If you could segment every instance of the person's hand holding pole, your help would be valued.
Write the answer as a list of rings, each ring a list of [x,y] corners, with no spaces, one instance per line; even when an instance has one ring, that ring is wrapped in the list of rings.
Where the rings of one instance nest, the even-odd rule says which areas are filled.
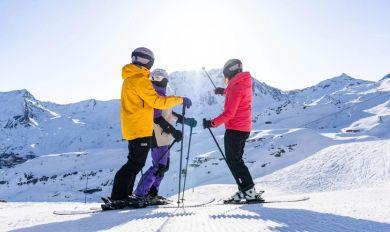
[[[225,89],[226,88],[218,87],[214,90],[214,93],[217,95],[222,95],[223,97]]]

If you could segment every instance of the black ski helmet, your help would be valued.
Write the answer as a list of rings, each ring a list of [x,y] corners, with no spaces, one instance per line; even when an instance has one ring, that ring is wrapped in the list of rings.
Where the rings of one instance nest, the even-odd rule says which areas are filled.
[[[154,56],[153,52],[149,49],[144,47],[139,47],[134,50],[131,55],[132,59],[132,63],[138,65],[142,66],[150,70],[154,63]]]
[[[230,80],[232,78],[237,74],[243,71],[242,66],[242,62],[238,59],[229,59],[225,64],[223,68],[223,72],[224,76]]]

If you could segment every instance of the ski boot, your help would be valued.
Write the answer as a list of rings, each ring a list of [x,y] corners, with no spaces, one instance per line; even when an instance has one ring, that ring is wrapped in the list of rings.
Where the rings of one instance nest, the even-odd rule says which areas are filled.
[[[103,211],[108,210],[113,210],[122,209],[129,206],[127,199],[125,199],[121,200],[103,201],[106,203],[102,204],[101,203],[101,207]]]
[[[157,195],[158,196],[147,195],[146,198],[147,203],[150,205],[165,205],[170,203],[171,202],[167,199],[161,196]]]
[[[245,199],[244,194],[240,191],[237,192],[229,198],[223,201],[224,204],[239,203],[243,200]]]
[[[264,202],[264,199],[260,196],[265,192],[263,191],[256,192],[255,187],[253,187],[248,190],[244,191],[243,194],[247,204],[255,203],[259,203]]]
[[[239,191],[229,198],[229,199],[222,201],[226,204],[232,204],[230,203],[236,204],[249,203],[247,204],[253,203],[257,203],[264,202],[264,200],[261,196],[264,191],[256,192],[255,187],[253,187],[245,191]]]
[[[111,202],[112,201],[110,197],[101,197],[101,200],[105,203],[103,204],[107,204]]]
[[[127,207],[136,208],[143,208],[147,207],[148,204],[143,197],[132,196],[126,197],[128,198],[117,200],[113,200],[110,198],[102,198],[104,204],[101,205],[102,210],[111,210],[122,209]]]
[[[161,200],[171,203],[169,202],[173,202],[173,201],[169,199],[159,195],[155,196],[160,200]]]

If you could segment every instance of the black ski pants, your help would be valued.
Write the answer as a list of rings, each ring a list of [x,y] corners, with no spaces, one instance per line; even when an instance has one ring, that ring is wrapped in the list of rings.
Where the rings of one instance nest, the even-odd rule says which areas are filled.
[[[144,166],[151,146],[151,137],[146,137],[142,138],[138,138],[133,140],[128,140],[128,148],[129,152],[127,161],[118,171],[115,176],[112,190],[111,197],[114,200],[118,200],[127,198],[128,196],[132,194],[135,180],[137,175],[141,170]]]
[[[243,158],[245,143],[248,138],[250,133],[236,130],[227,129],[225,133],[224,141],[226,158],[230,169],[241,191],[245,191],[253,187],[254,183],[251,175],[249,171],[242,158]]]

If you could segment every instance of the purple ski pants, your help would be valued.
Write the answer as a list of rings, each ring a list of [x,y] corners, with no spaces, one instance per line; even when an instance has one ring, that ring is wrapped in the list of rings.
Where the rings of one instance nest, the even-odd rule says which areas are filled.
[[[140,196],[144,196],[148,194],[150,189],[154,186],[158,191],[158,189],[163,178],[163,174],[167,169],[170,154],[169,149],[168,151],[169,146],[162,146],[160,147],[152,148],[152,160],[153,165],[145,172],[139,181],[138,185],[135,191],[135,195]]]

